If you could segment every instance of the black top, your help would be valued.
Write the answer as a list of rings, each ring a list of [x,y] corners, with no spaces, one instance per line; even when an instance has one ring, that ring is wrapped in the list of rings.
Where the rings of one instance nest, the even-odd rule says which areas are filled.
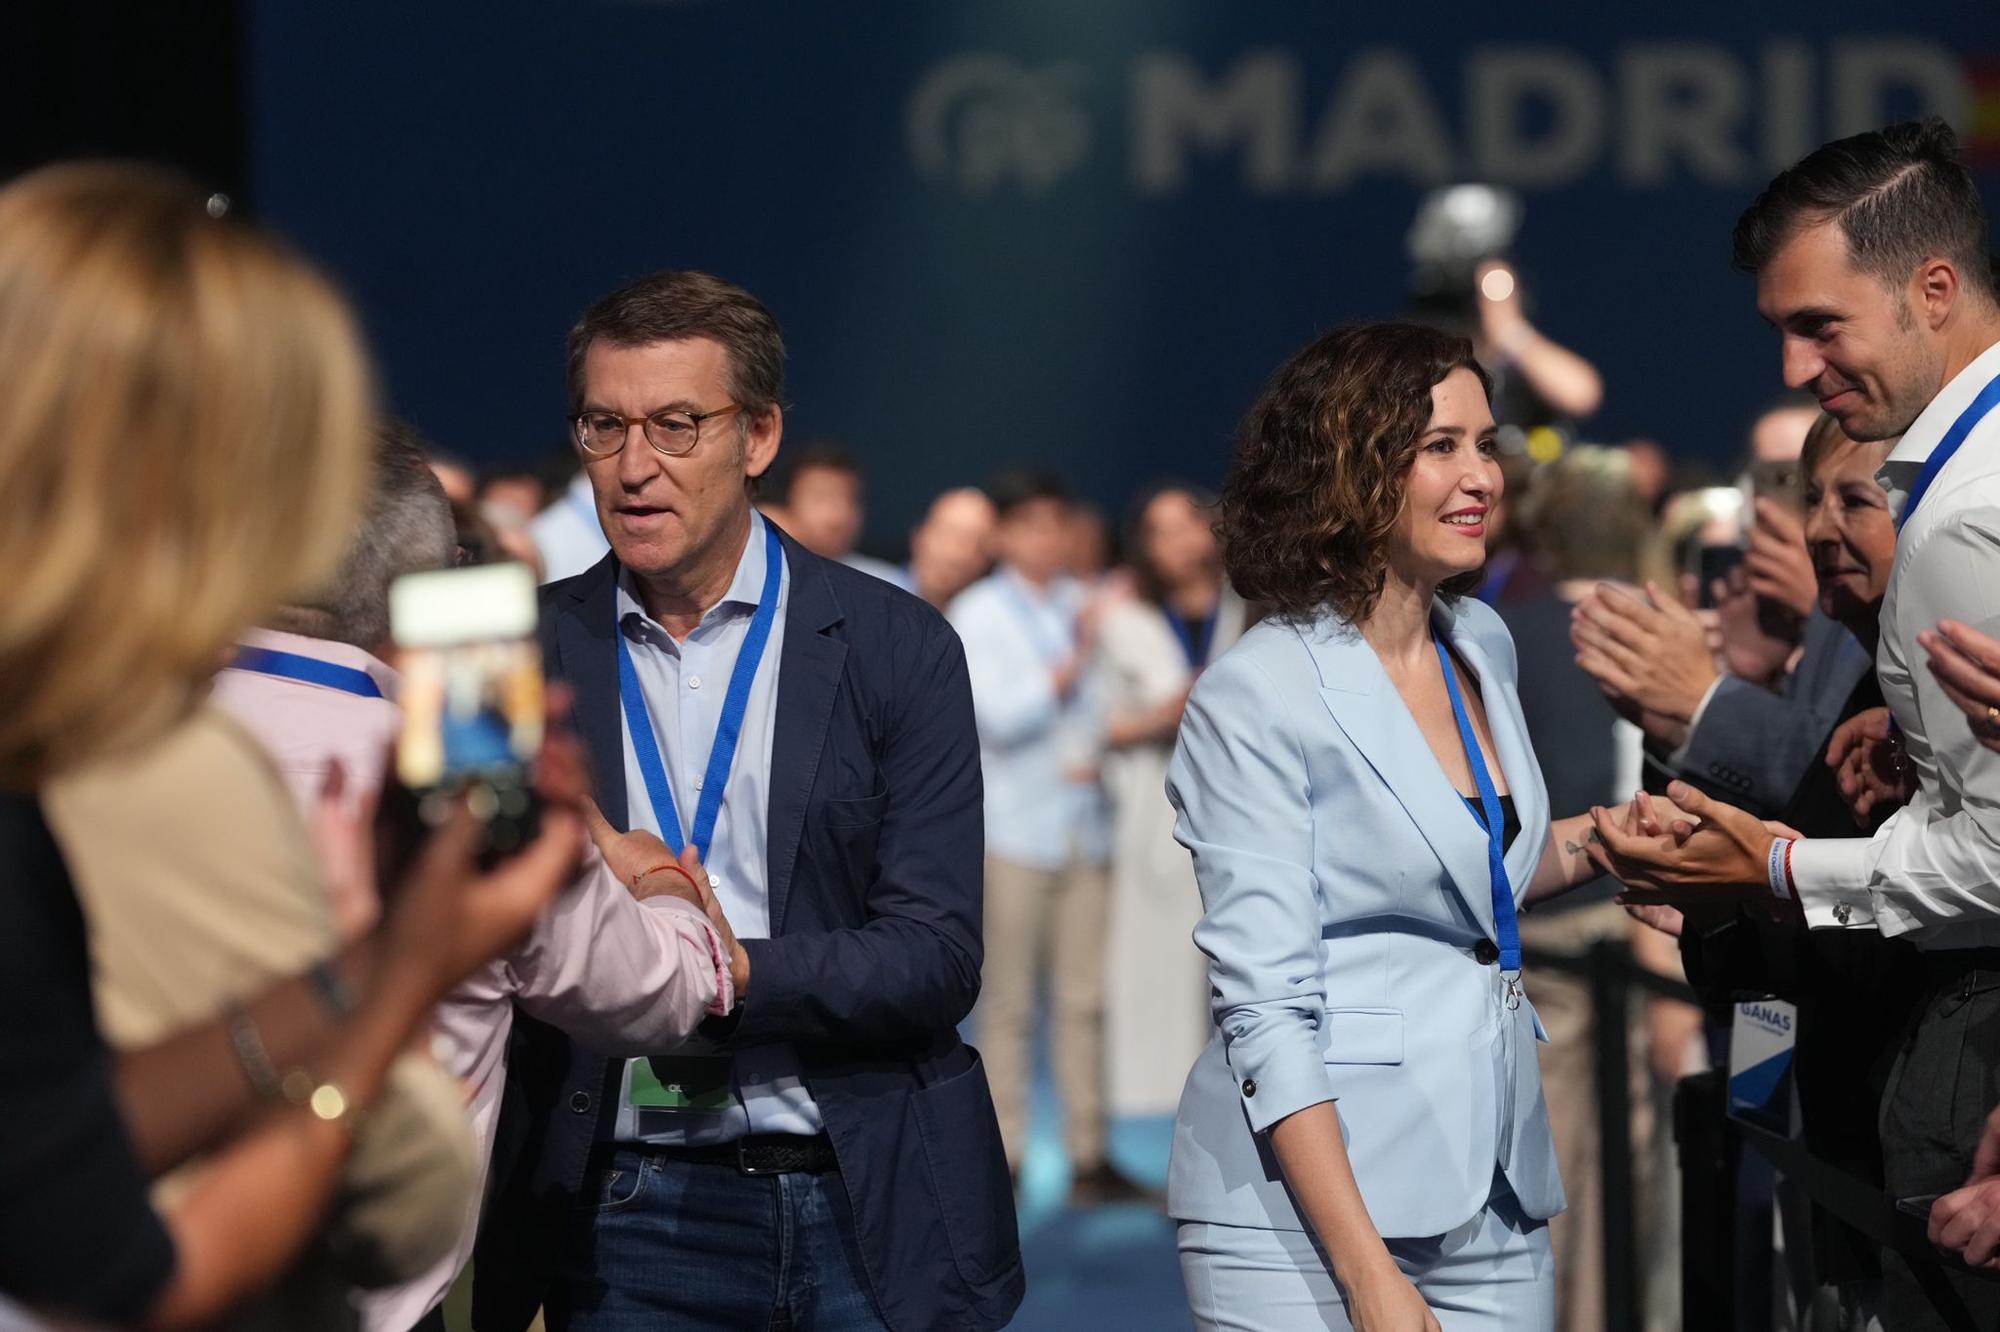
[[[149,1203],[148,1188],[114,1101],[110,1060],[95,1023],[84,921],[64,863],[33,798],[0,792],[0,1022],[0,1294],[31,1308],[124,1325],[142,1317],[174,1273],[175,1256],[167,1231]]]
[[[1510,848],[1522,829],[1512,794],[1498,796],[1502,815],[1502,842],[1503,850]],[[1459,793],[1482,828],[1487,828],[1482,802],[1478,796]]]
[[[1569,633],[1572,605],[1546,589],[1523,599],[1496,607],[1513,637],[1519,665],[1517,688],[1524,722],[1546,785],[1551,818],[1563,818],[1617,800],[1616,714],[1595,682],[1577,665]],[[1534,908],[1538,918],[1610,900],[1620,889],[1614,881],[1601,876]]]

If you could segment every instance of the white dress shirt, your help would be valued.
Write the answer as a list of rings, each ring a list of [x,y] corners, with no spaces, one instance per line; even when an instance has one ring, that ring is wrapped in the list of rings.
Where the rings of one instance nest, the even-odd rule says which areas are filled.
[[[1078,861],[1102,865],[1110,856],[1109,809],[1096,776],[1104,745],[1101,687],[1093,671],[1087,669],[1067,696],[1057,696],[1052,671],[1074,651],[1084,595],[1077,581],[1062,576],[1040,591],[1005,566],[962,593],[949,608],[947,617],[963,641],[977,719],[985,793],[986,846],[992,856],[1031,868],[1054,871]]]
[[[627,573],[621,573],[617,596],[619,627],[629,648],[685,836],[692,826],[730,679],[762,591],[766,570],[765,519],[753,512],[748,540],[729,588],[684,640],[676,640],[643,610]],[[736,753],[704,866],[715,881],[715,893],[738,938],[770,938],[767,858],[772,752],[790,574],[782,571],[776,613],[751,690]],[[726,1109],[635,1109],[630,1105],[632,1065],[623,1070],[615,1139],[690,1146],[729,1141],[751,1133],[818,1134],[824,1126],[791,1046],[772,1043],[733,1051],[734,1099]],[[626,724],[622,731],[629,826],[662,832]]]
[[[1897,538],[1894,565],[1881,609],[1876,675],[1918,779],[1917,792],[1868,839],[1803,839],[1792,848],[1792,871],[1809,926],[1878,929],[1885,935],[1908,935],[1922,948],[2000,946],[2000,755],[1984,747],[1930,672],[1916,636],[1944,618],[1957,619],[1989,633],[2000,633],[2000,408],[1976,426],[1940,472]],[[2000,373],[2000,344],[1994,344],[1945,385],[1894,448],[1878,475],[1899,515],[1918,473],[1938,442],[1978,393]]]

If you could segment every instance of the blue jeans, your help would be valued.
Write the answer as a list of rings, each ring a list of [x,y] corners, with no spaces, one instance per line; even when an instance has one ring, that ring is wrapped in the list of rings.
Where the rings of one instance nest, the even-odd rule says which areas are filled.
[[[750,1176],[724,1165],[690,1164],[623,1146],[593,1154],[577,1204],[576,1220],[547,1302],[546,1317],[553,1332],[633,1332],[663,1328],[746,1332],[751,1329],[793,1329],[797,1332],[884,1332],[858,1252],[849,1198],[837,1172]]]

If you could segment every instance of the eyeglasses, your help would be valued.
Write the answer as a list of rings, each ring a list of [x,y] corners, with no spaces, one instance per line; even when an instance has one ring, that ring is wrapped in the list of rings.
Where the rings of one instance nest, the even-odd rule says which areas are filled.
[[[697,412],[680,409],[661,410],[643,417],[627,417],[609,411],[587,411],[570,418],[574,440],[584,453],[593,458],[610,457],[622,449],[632,426],[642,424],[647,442],[659,453],[669,456],[683,456],[694,450],[699,441],[702,426],[707,420],[742,411],[740,404],[730,404],[711,411]]]

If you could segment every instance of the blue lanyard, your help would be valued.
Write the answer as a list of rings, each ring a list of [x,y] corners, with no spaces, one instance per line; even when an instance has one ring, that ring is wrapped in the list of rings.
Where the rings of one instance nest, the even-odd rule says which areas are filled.
[[[1522,965],[1515,900],[1504,861],[1504,825],[1500,802],[1459,689],[1454,669],[1441,635],[1434,640],[1460,736],[1470,764],[1485,817],[1492,902],[1501,972],[1508,980],[1509,1007],[1517,1005],[1518,981]]]
[[[231,664],[236,669],[313,684],[365,698],[385,697],[376,681],[364,671],[327,662],[307,656],[265,648],[242,646]]]
[[[775,525],[764,522],[767,566],[760,598],[735,662],[704,777],[693,826],[685,836],[647,707],[622,627],[616,628],[619,656],[620,687],[625,719],[662,838],[677,857],[690,840],[705,864],[748,709],[749,694],[775,620],[784,563],[782,548]]]
[[[1046,620],[1019,585],[1015,574],[1008,572],[1000,575],[1002,586],[1037,652],[1052,666],[1059,664],[1068,656],[1074,640],[1073,617],[1064,617],[1069,624],[1069,634],[1064,642],[1053,642],[1046,633]]]
[[[1206,621],[1208,628],[1201,653],[1197,654],[1189,622],[1172,608],[1163,605],[1162,609],[1169,626],[1180,644],[1190,668],[1199,671],[1204,667],[1214,645],[1217,614],[1212,614]]]
[[[1896,524],[1898,532],[1908,524],[1936,476],[1955,454],[1968,435],[1995,406],[2000,404],[2000,376],[1996,376],[1981,391],[1957,418],[1928,456],[1912,486]]]

